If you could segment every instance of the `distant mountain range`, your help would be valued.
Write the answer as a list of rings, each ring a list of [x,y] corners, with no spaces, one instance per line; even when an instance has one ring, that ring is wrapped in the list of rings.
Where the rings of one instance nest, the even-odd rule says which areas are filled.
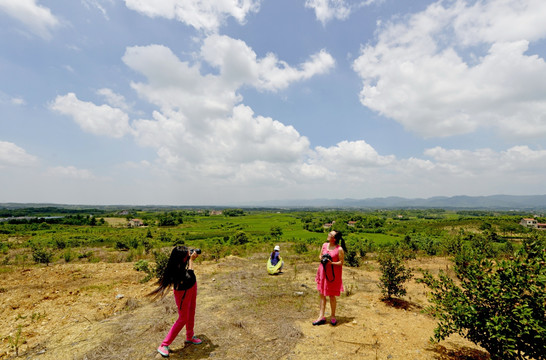
[[[249,208],[336,208],[359,209],[418,209],[423,208],[462,209],[518,211],[531,211],[546,210],[546,195],[528,195],[524,196],[514,195],[493,195],[489,196],[464,196],[417,198],[410,199],[401,197],[391,197],[360,199],[310,199],[306,200],[296,199],[275,200],[239,203],[234,203],[230,205],[181,205],[177,206],[161,205],[75,205],[28,203],[0,203],[0,208],[14,209],[28,207],[55,207],[73,209],[103,209],[111,211],[125,209],[151,209],[160,210],[197,208],[206,209],[238,207]]]
[[[247,205],[252,206],[268,207],[311,208],[315,207],[320,208],[371,208],[375,209],[390,208],[433,208],[456,209],[476,209],[499,210],[546,210],[546,195],[529,195],[525,196],[509,195],[493,195],[489,196],[463,196],[443,197],[417,198],[411,199],[399,197],[391,197],[360,199],[323,199],[301,200],[276,200],[257,202]]]

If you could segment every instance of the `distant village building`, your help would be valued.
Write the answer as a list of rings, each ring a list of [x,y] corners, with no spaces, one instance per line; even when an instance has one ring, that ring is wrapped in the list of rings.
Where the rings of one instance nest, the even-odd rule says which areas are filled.
[[[520,225],[524,226],[528,228],[532,228],[542,230],[546,230],[546,224],[544,223],[538,223],[538,221],[536,219],[532,218],[524,218],[520,221]]]
[[[325,223],[323,226],[323,228],[328,229],[332,227],[333,225],[334,223],[335,225],[335,221],[334,221],[330,223]]]
[[[129,211],[125,210],[121,211],[120,210],[119,215],[125,216],[129,214]]]
[[[356,225],[356,221],[350,221],[346,224],[349,226],[354,227]]]
[[[520,221],[520,225],[530,228],[536,228],[538,223],[536,219],[532,218],[524,218]]]
[[[220,210],[210,210],[209,214],[212,215],[222,215],[223,212]]]
[[[139,227],[143,226],[143,221],[139,219],[131,219],[129,222],[129,226],[132,227]]]

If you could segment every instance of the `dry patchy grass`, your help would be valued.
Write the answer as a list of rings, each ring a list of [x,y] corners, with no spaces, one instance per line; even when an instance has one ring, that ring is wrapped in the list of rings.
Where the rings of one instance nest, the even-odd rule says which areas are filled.
[[[268,276],[265,270],[266,254],[256,254],[249,258],[228,257],[217,262],[205,262],[197,265],[198,289],[195,332],[205,342],[198,346],[184,344],[184,329],[172,345],[171,359],[329,359],[334,358],[357,359],[404,359],[483,360],[488,357],[483,350],[455,335],[440,344],[431,344],[429,340],[436,322],[420,310],[427,304],[426,289],[412,280],[408,285],[408,296],[393,304],[380,301],[380,290],[377,286],[379,275],[375,262],[370,261],[361,268],[344,268],[344,281],[350,296],[342,295],[338,300],[338,325],[311,326],[311,322],[318,314],[318,300],[314,280],[317,264],[286,258],[284,273],[276,276]],[[14,349],[9,340],[20,325],[25,340],[18,350],[23,358],[51,359],[158,359],[157,347],[177,317],[176,307],[171,293],[161,300],[153,301],[145,295],[154,288],[152,283],[140,284],[143,274],[135,271],[132,263],[83,263],[19,268],[2,274],[0,281],[0,359],[14,359]],[[433,270],[444,269],[448,262],[440,257],[413,260],[411,266]]]

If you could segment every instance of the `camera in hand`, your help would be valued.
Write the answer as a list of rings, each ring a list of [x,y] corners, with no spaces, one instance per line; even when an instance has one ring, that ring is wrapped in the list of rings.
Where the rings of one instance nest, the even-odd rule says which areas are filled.
[[[330,261],[332,261],[332,258],[330,254],[326,253],[322,255],[321,262],[324,266],[325,265]]]
[[[191,249],[190,254],[193,254],[194,252],[198,254],[201,254],[201,249],[197,248],[195,249]]]

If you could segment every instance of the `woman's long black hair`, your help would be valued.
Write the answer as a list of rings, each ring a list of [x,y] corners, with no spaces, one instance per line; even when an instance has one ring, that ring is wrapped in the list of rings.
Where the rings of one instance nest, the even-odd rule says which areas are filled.
[[[334,237],[336,245],[340,245],[346,254],[347,250],[346,245],[341,232],[336,230],[335,233]]]
[[[157,282],[158,287],[149,294],[147,295],[155,297],[164,296],[166,291],[173,285],[176,287],[178,285],[182,282],[185,277],[189,259],[189,249],[185,246],[176,246],[172,251],[165,269],[163,273],[159,278]]]

